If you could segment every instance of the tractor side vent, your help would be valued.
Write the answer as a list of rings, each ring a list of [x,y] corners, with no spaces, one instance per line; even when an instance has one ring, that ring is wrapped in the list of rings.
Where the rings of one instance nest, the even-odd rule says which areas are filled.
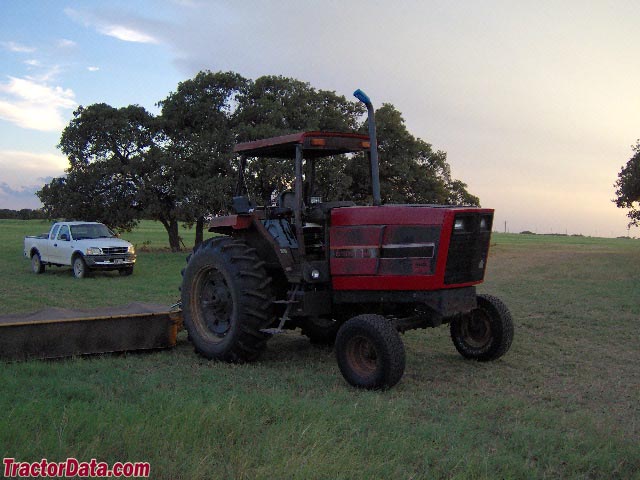
[[[449,248],[445,273],[445,285],[457,284],[481,281],[484,277],[490,240],[492,221],[492,214],[465,214],[456,215]]]

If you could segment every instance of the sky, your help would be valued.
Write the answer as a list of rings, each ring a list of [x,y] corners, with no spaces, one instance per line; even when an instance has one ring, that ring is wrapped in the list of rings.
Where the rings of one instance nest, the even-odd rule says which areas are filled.
[[[292,77],[351,98],[356,87],[365,90],[376,106],[389,102],[402,112],[410,132],[446,152],[453,176],[464,181],[485,207],[495,208],[494,230],[516,232],[561,233],[608,237],[640,234],[635,227],[628,231],[626,214],[612,202],[617,174],[633,154],[632,147],[640,136],[640,29],[640,1],[523,1],[301,0],[241,0],[69,1],[1,0],[0,5],[0,208],[37,208],[41,205],[33,193],[54,177],[62,175],[68,163],[57,147],[62,131],[78,106],[104,102],[115,107],[138,104],[157,114],[157,103],[200,70],[235,71],[250,79],[272,74]]]

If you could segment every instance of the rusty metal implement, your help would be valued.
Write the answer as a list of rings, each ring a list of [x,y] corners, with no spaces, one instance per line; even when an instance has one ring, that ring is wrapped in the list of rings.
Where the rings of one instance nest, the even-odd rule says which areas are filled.
[[[31,313],[0,315],[0,358],[6,360],[23,360],[31,358],[41,359],[100,353],[166,348],[175,346],[177,332],[182,323],[181,311],[172,311],[167,306],[145,303],[134,303],[124,306],[76,310],[57,308],[49,308]]]

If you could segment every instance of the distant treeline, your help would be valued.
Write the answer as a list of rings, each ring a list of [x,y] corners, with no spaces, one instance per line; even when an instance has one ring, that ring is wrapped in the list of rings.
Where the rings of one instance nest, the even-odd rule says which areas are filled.
[[[23,220],[42,219],[46,219],[46,215],[42,210],[38,209],[34,210],[30,209],[12,210],[10,209],[0,209],[0,219],[18,219]]]

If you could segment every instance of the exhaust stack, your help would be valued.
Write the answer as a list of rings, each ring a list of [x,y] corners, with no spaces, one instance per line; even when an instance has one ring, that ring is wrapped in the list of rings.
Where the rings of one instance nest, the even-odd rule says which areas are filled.
[[[370,159],[371,175],[373,199],[373,204],[377,206],[381,205],[380,183],[379,176],[379,168],[375,119],[375,113],[369,97],[361,90],[357,89],[353,94],[358,100],[366,105],[368,114],[368,122],[370,142]]]

